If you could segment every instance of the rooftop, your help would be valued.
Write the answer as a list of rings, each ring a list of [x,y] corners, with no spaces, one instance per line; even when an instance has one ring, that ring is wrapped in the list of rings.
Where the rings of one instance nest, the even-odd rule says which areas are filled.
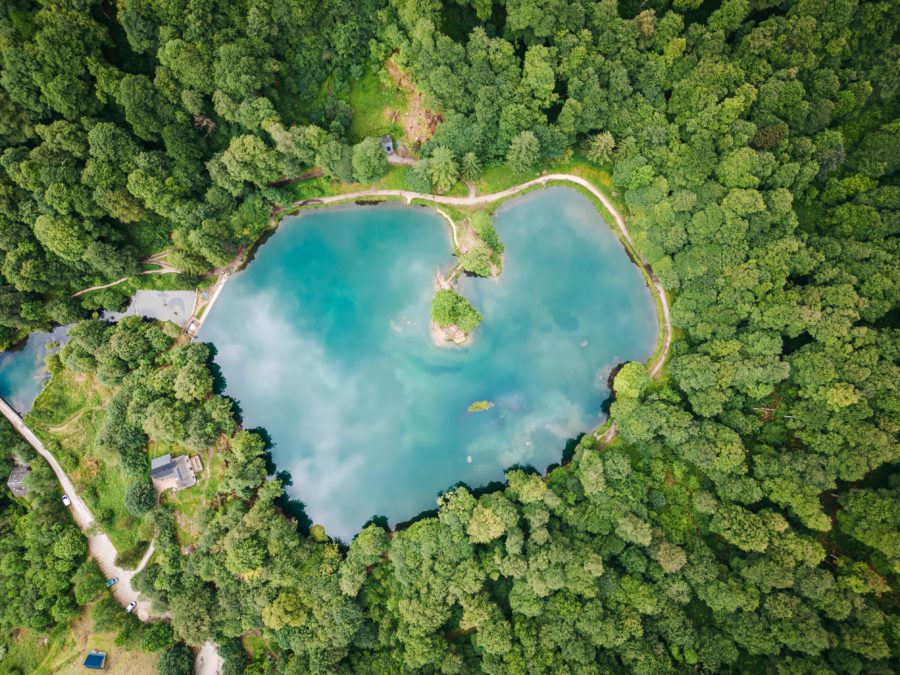
[[[17,497],[25,497],[28,493],[28,489],[24,484],[24,480],[28,473],[28,466],[16,465],[12,470],[8,479],[7,484],[12,493]]]
[[[96,651],[92,651],[88,653],[83,665],[85,668],[101,670],[104,668],[106,656],[108,655],[104,652]]]
[[[178,490],[193,486],[196,480],[191,462],[187,455],[180,455],[174,458],[170,453],[151,460],[151,478],[155,486],[160,492],[171,488]]]

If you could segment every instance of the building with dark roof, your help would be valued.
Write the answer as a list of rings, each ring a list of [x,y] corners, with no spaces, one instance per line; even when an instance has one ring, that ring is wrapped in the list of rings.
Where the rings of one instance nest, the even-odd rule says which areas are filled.
[[[20,498],[25,497],[28,493],[28,489],[24,484],[24,480],[27,475],[29,470],[27,466],[19,465],[15,465],[12,470],[7,482],[8,487],[15,496]]]
[[[151,478],[157,490],[161,492],[168,489],[181,490],[196,485],[196,478],[190,461],[187,455],[181,455],[173,458],[170,453],[151,460]]]

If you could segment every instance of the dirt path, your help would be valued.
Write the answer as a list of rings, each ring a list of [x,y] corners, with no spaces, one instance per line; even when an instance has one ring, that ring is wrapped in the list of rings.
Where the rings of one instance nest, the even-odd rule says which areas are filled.
[[[128,276],[117,280],[116,281],[83,289],[72,294],[71,297],[78,297],[87,293],[112,287],[122,284],[133,277]],[[156,270],[147,270],[137,273],[140,275],[165,274],[178,273],[180,270],[160,261],[154,261],[154,264],[158,264],[164,266],[160,269]]]
[[[217,647],[212,641],[206,641],[195,658],[194,669],[194,675],[220,675],[224,664],[224,660],[218,652]]]
[[[67,431],[70,426],[76,422],[86,413],[94,410],[98,410],[100,408],[83,408],[59,425],[47,427],[47,430],[54,434],[61,433]]]
[[[629,251],[646,271],[660,304],[662,312],[662,345],[657,356],[646,365],[651,378],[658,377],[669,355],[672,337],[671,313],[665,290],[646,259],[638,252],[624,219],[607,197],[585,178],[569,174],[548,174],[493,194],[479,195],[470,194],[464,197],[415,193],[407,190],[372,189],[294,202],[294,207],[312,204],[327,204],[371,197],[393,197],[405,199],[409,204],[414,199],[425,199],[434,203],[458,206],[475,206],[489,204],[508,198],[534,187],[546,187],[548,183],[570,183],[582,187],[599,200],[612,216],[623,240],[627,243]],[[612,441],[618,433],[614,422],[598,438],[603,445]],[[454,227],[454,242],[458,244]],[[438,209],[442,216],[447,216]]]
[[[118,577],[119,581],[112,589],[114,596],[123,607],[133,601],[137,601],[139,595],[131,586],[132,577],[148,562],[153,551],[152,542],[136,570],[123,570],[114,563],[118,552],[107,535],[99,531],[91,512],[77,493],[73,484],[54,457],[5,400],[0,399],[0,410],[13,426],[51,466],[64,492],[71,500],[70,510],[76,523],[86,536],[90,553],[101,569],[106,578]],[[139,601],[135,611],[136,615],[143,621],[149,621],[150,602]]]
[[[415,166],[417,160],[410,157],[403,157],[396,154],[389,154],[387,157],[388,163],[392,165]]]

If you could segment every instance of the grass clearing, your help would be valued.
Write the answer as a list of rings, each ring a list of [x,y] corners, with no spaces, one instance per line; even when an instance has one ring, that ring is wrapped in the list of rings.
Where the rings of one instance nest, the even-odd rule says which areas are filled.
[[[398,120],[408,107],[408,94],[395,86],[385,84],[381,78],[379,73],[368,72],[362,77],[352,82],[349,94],[349,101],[354,111],[350,126],[350,134],[354,141],[360,141],[369,136],[379,136],[390,133],[396,140],[402,138],[403,130]]]
[[[104,448],[96,447],[94,441],[103,421],[105,404],[113,394],[113,389],[98,382],[93,375],[63,370],[55,373],[35,403],[33,410],[26,417],[26,422],[48,447],[72,479],[78,491],[120,553],[147,545],[152,535],[139,519],[129,513],[124,507],[124,493],[131,480],[122,469],[118,455]]]

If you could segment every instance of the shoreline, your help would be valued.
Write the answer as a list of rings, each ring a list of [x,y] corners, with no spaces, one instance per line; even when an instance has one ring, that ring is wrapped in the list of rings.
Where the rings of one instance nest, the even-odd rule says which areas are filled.
[[[558,186],[568,186],[587,194],[606,222],[605,210],[611,217],[616,226],[606,223],[613,230],[628,256],[642,273],[657,309],[659,333],[655,349],[644,363],[652,380],[659,377],[670,353],[673,334],[669,301],[666,291],[647,260],[639,252],[622,215],[616,209],[608,197],[588,180],[577,175],[561,173],[550,173],[494,193],[465,197],[428,194],[396,189],[370,189],[295,201],[291,205],[273,210],[269,224],[276,229],[285,215],[296,215],[302,209],[326,207],[355,203],[362,199],[379,198],[383,201],[403,200],[410,206],[416,199],[432,208],[453,224],[452,219],[438,206],[477,206],[498,204],[536,189]],[[593,432],[604,444],[616,436],[615,426],[607,420]],[[450,232],[456,235],[455,225]]]

